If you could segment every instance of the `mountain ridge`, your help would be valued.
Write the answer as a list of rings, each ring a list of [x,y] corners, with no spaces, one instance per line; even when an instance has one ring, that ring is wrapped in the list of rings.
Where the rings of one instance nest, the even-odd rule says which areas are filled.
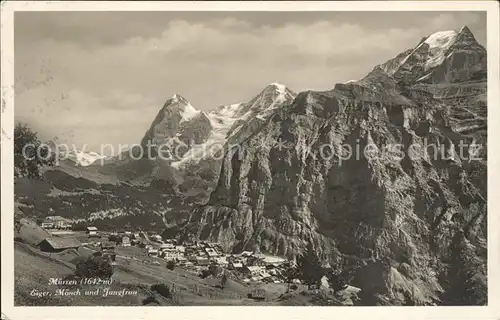
[[[423,82],[428,83],[430,79],[434,79],[438,82],[447,81],[445,82],[463,81],[464,77],[471,77],[467,74],[455,73],[448,73],[446,69],[450,68],[452,63],[460,64],[464,58],[464,52],[473,50],[478,52],[473,55],[469,54],[465,56],[471,60],[467,65],[469,67],[477,65],[481,72],[486,68],[486,52],[483,46],[478,43],[470,30],[467,26],[463,26],[459,31],[454,30],[442,31],[436,32],[422,39],[416,47],[409,49],[392,59],[382,64],[375,67],[380,69],[407,85],[413,82]],[[437,74],[443,76],[443,74],[447,74],[448,79],[436,79]],[[473,72],[477,72],[474,68],[470,68]],[[486,76],[483,73],[479,76]]]
[[[140,145],[143,150],[152,150],[151,154],[154,159],[149,159],[145,154],[141,159],[139,148],[128,150],[103,166],[100,173],[116,175],[123,180],[142,185],[154,185],[166,191],[192,195],[199,193],[201,201],[206,198],[216,182],[216,173],[221,162],[213,158],[218,153],[223,152],[229,142],[234,143],[258,128],[278,109],[293,100],[295,94],[284,85],[277,83],[270,83],[249,101],[221,106],[205,112],[197,109],[185,98],[177,92],[165,102],[142,139]]]

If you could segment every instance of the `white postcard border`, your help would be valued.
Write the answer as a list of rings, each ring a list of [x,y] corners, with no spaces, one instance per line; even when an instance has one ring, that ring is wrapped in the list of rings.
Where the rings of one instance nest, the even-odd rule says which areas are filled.
[[[344,1],[271,1],[267,2],[229,1],[209,2],[199,1],[172,2],[132,1],[74,1],[69,2],[49,1],[8,1],[1,3],[1,83],[2,87],[1,142],[1,240],[2,266],[1,270],[2,316],[13,320],[32,319],[162,319],[166,317],[176,319],[253,319],[257,318],[324,319],[338,318],[345,319],[355,318],[384,319],[390,318],[425,319],[500,319],[500,234],[500,202],[495,200],[495,194],[499,194],[500,146],[494,139],[500,135],[498,124],[500,119],[499,94],[500,83],[499,78],[499,4],[495,1]],[[488,306],[482,307],[140,307],[14,307],[14,261],[13,238],[13,141],[12,137],[14,120],[14,11],[161,11],[169,11],[487,11],[488,97],[488,195]]]

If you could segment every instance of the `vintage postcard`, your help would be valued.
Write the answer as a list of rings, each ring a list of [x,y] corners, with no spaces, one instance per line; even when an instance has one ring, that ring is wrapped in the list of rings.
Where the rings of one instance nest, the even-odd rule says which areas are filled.
[[[270,318],[340,318],[499,319],[499,204],[494,200],[499,189],[498,132],[499,110],[499,3],[486,1],[241,2],[13,2],[2,2],[2,117],[1,122],[2,316],[6,319],[179,319]]]

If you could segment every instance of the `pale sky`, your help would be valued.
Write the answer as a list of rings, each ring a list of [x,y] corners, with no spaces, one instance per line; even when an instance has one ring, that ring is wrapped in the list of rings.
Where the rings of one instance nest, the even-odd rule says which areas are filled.
[[[196,109],[209,110],[220,106],[249,100],[270,83],[277,82],[287,85],[292,91],[317,90],[330,90],[337,83],[361,78],[377,65],[418,44],[421,38],[437,31],[457,29],[466,24],[481,44],[486,46],[486,13],[477,12],[15,12],[15,119],[25,122],[38,131],[42,139],[52,139],[57,136],[61,141],[98,152],[101,144],[133,144],[139,142],[165,101],[175,93],[182,94]]]

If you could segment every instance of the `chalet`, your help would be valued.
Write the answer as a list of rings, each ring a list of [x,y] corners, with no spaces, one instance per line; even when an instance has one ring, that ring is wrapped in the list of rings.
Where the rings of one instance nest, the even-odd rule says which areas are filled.
[[[216,257],[215,260],[220,266],[228,266],[228,262],[226,257],[222,256],[218,257]]]
[[[154,248],[149,248],[148,251],[147,250],[149,256],[153,256],[157,257],[158,255],[158,250]]]
[[[54,224],[53,222],[49,220],[46,220],[41,223],[41,227],[45,229],[50,229],[54,228]]]
[[[177,264],[181,266],[185,266],[188,261],[185,257],[179,256],[175,260]]]
[[[116,244],[113,242],[110,241],[106,242],[102,242],[100,246],[101,247],[101,251],[106,252],[114,252],[116,247]]]
[[[121,245],[125,247],[131,246],[130,238],[128,236],[124,236],[123,238],[122,236],[122,240]]]
[[[243,264],[244,265],[248,264],[247,263],[247,257],[240,257],[239,260],[239,262]]]
[[[177,251],[173,250],[163,250],[162,253],[163,258],[167,260],[175,260],[179,257],[181,256]]]
[[[102,244],[101,243],[96,241],[89,241],[88,244],[89,246],[98,247]]]
[[[229,262],[229,267],[233,269],[239,269],[243,268],[243,264],[240,262],[231,262],[230,264]]]
[[[241,254],[236,254],[238,255],[230,255],[232,256],[228,257],[228,261],[239,263],[246,264],[247,260],[247,257],[245,256],[241,256]]]
[[[248,257],[253,255],[253,252],[249,251],[244,251],[240,253],[240,256],[244,257]]]
[[[198,247],[202,248],[206,248],[208,246],[207,242],[203,241],[201,241],[198,243]]]
[[[55,229],[64,229],[68,228],[68,225],[65,220],[61,219],[56,219],[58,220],[54,220],[53,223]]]
[[[274,276],[278,276],[278,272],[277,269],[268,269],[266,266],[266,273],[267,271],[270,275]]]
[[[44,219],[54,222],[59,221],[65,221],[68,220],[60,216],[48,216]]]
[[[220,253],[224,252],[224,251],[221,246],[221,245],[217,243],[217,244],[212,247],[219,252],[222,252]]]
[[[188,260],[184,262],[183,265],[185,267],[193,267],[194,265],[194,263]]]
[[[263,279],[262,276],[257,276],[259,275],[251,277],[251,280],[255,282],[258,282],[262,280]]]
[[[196,264],[199,266],[206,266],[210,265],[210,263],[209,259],[208,259],[204,257],[196,257]]]
[[[262,272],[264,271],[262,267],[258,266],[245,266],[242,270],[243,273],[248,274],[254,276],[258,275]]]
[[[85,229],[87,229],[87,233],[89,237],[95,236],[99,236],[98,231],[98,229],[97,228],[93,226],[90,226]]]
[[[77,239],[71,238],[65,238],[51,237],[43,240],[38,244],[39,249],[46,252],[61,252],[68,249],[77,249],[82,245]]]
[[[207,258],[208,256],[206,252],[202,250],[198,250],[200,251],[196,251],[194,254],[197,256]]]
[[[262,254],[257,254],[254,256],[258,258],[266,265],[279,266],[287,262],[288,261],[284,258],[275,256],[266,255]]]
[[[208,257],[211,258],[217,257],[220,255],[213,249],[208,247],[204,249],[206,250],[205,251]]]
[[[163,250],[171,250],[175,249],[175,245],[171,243],[163,243],[160,245],[160,249]]]
[[[69,229],[71,226],[68,219],[66,219],[60,216],[47,216],[44,220],[41,225],[43,228],[52,229]]]
[[[157,234],[153,235],[149,238],[152,238],[150,239],[157,242],[161,242],[162,241],[162,237],[159,235],[155,235]]]
[[[213,252],[212,252],[208,254],[208,259],[210,259],[212,261],[216,261],[216,260],[218,256],[218,254]]]

